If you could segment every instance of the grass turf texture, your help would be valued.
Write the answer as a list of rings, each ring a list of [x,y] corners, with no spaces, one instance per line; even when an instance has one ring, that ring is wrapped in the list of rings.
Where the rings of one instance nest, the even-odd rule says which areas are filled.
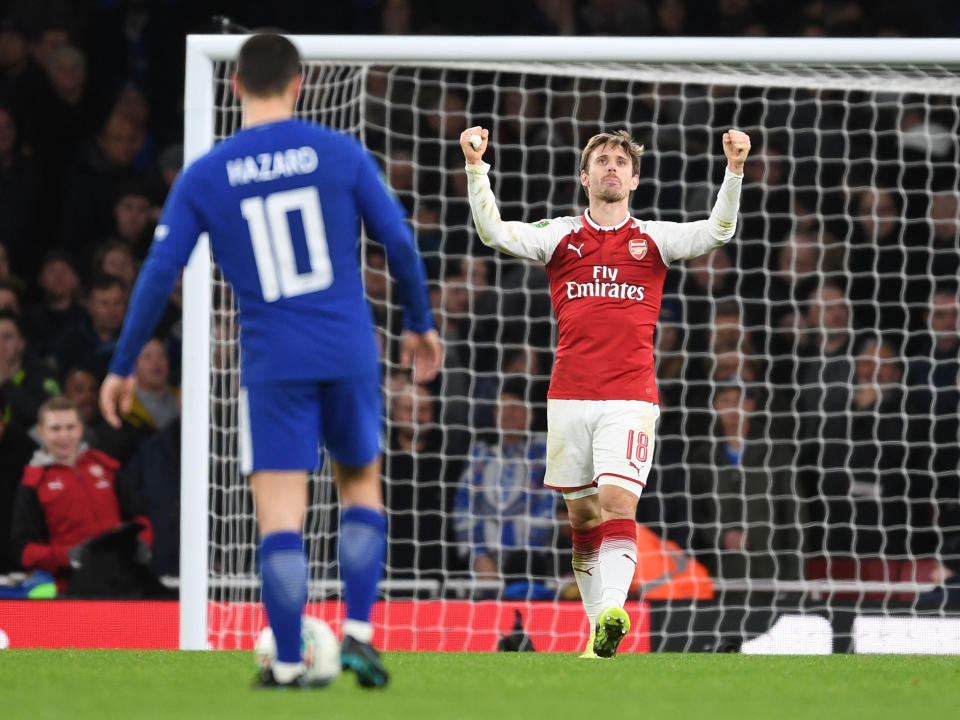
[[[0,705],[3,718],[139,719],[224,718],[231,720],[298,717],[335,718],[494,720],[548,718],[623,718],[732,718],[868,718],[955,717],[960,703],[960,657],[839,655],[816,657],[786,657],[691,654],[622,655],[613,660],[582,660],[571,654],[511,653],[385,653],[392,684],[385,690],[363,690],[351,674],[342,674],[329,688],[306,691],[249,689],[254,672],[251,652],[0,650]]]

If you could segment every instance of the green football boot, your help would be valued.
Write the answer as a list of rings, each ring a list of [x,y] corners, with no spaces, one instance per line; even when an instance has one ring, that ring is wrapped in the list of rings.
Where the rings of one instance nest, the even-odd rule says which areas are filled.
[[[598,615],[593,646],[593,652],[600,658],[613,658],[620,643],[630,629],[630,620],[626,611],[616,605]]]

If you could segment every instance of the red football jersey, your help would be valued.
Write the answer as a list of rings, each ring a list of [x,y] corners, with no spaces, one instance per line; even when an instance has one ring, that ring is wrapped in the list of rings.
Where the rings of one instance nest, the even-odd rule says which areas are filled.
[[[654,332],[659,313],[667,267],[654,240],[641,230],[637,221],[630,218],[617,228],[605,229],[594,225],[585,212],[577,229],[562,237],[546,268],[550,284],[552,301],[558,324],[558,343],[548,398],[599,400],[613,399],[658,402],[655,377],[654,350]]]
[[[544,262],[550,284],[552,301],[558,324],[558,345],[548,397],[558,399],[603,400],[640,400],[657,403],[653,341],[667,268],[672,261],[699,256],[727,242],[734,235],[742,177],[727,171],[710,219],[685,223],[642,221],[628,216],[614,228],[597,226],[586,211],[581,217],[564,217],[532,223],[505,222],[500,217],[487,175],[490,165],[467,166],[469,198],[478,233],[484,244],[511,255]]]

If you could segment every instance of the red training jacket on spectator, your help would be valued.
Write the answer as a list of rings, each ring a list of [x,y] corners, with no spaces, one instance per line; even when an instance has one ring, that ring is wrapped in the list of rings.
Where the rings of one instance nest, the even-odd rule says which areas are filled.
[[[81,453],[74,466],[60,464],[44,451],[38,451],[25,469],[17,505],[19,513],[14,522],[19,526],[16,541],[23,543],[20,558],[24,568],[45,570],[57,574],[69,567],[68,549],[120,525],[124,516],[145,526],[138,536],[152,546],[152,525],[140,507],[121,507],[121,497],[116,486],[116,473],[120,463],[97,450],[88,449]],[[30,522],[31,510],[40,507],[45,527],[37,527],[37,522]]]

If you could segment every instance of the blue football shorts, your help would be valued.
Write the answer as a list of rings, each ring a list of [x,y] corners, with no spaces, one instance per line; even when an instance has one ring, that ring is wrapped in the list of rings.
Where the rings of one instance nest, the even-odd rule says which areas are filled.
[[[321,381],[289,381],[265,383],[249,383],[241,387],[239,399],[239,418],[241,469],[244,474],[259,470],[317,470],[321,463],[320,449],[324,448],[337,463],[352,467],[365,466],[374,460],[381,450],[380,431],[382,401],[378,376]]]

